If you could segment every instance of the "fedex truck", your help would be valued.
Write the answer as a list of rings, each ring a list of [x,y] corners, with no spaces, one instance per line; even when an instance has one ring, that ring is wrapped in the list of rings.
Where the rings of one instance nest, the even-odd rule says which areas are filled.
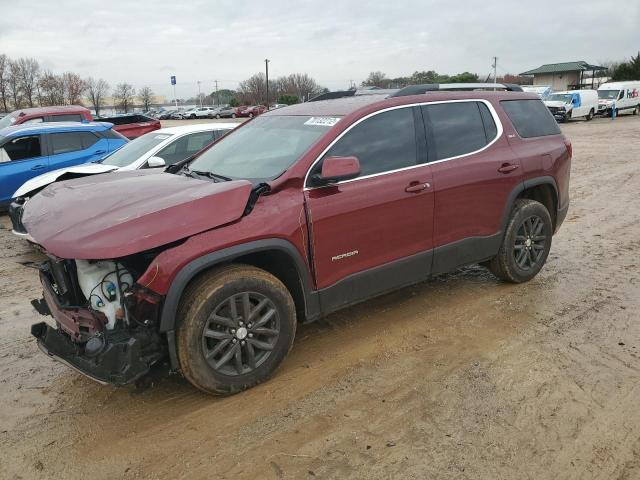
[[[615,104],[616,114],[629,113],[636,115],[640,114],[640,81],[625,81],[623,82],[611,82],[601,85],[598,89],[599,104],[598,107],[598,113],[602,115],[610,115]]]

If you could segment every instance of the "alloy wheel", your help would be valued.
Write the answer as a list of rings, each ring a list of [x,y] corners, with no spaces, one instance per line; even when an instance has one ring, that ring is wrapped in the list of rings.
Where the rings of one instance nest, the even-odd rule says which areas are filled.
[[[529,217],[524,220],[518,229],[515,238],[513,253],[516,264],[523,270],[530,270],[537,266],[544,255],[547,237],[544,233],[545,222],[539,216],[535,215]]]
[[[224,375],[235,376],[250,373],[266,361],[275,347],[280,333],[280,320],[278,312],[273,302],[265,295],[255,292],[242,292],[229,297],[217,305],[209,317],[202,332],[202,352],[209,365],[217,372]]]

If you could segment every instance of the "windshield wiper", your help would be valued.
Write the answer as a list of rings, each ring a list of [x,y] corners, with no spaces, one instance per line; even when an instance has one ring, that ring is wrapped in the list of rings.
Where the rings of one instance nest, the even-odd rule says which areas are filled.
[[[187,166],[183,171],[185,175],[189,176],[193,178],[194,174],[200,177],[205,177],[213,180],[217,182],[222,181],[231,181],[232,179],[228,177],[210,172],[206,171],[189,170]]]

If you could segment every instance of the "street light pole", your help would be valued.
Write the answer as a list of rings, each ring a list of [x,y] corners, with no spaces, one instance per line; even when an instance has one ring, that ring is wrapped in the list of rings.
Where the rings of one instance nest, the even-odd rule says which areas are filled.
[[[266,82],[266,107],[268,111],[269,109],[269,78],[268,69],[269,59],[265,59]]]
[[[218,80],[215,80],[215,86],[216,100],[217,106],[221,106],[220,105],[218,90]]]
[[[198,80],[197,82],[198,86],[198,92],[199,106],[202,107],[202,102],[201,89],[200,87],[201,81]]]

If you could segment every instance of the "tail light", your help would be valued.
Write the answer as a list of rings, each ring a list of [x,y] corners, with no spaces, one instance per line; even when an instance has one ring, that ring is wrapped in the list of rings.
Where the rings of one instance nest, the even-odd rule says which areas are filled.
[[[565,146],[566,146],[569,157],[570,158],[572,158],[572,144],[570,140],[569,139],[565,137],[564,140]]]

